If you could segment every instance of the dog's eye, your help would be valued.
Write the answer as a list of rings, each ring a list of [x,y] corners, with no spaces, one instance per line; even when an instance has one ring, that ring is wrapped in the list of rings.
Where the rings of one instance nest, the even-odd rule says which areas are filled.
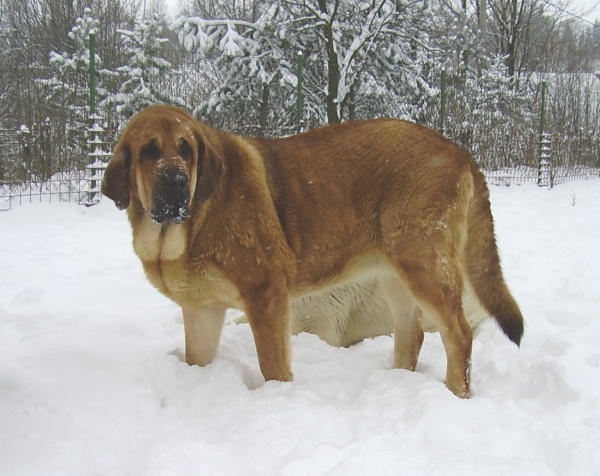
[[[187,160],[191,159],[193,155],[192,153],[192,149],[187,141],[186,141],[182,139],[179,146],[180,153],[183,159]]]
[[[153,160],[154,160],[158,157],[159,151],[157,144],[153,141],[151,141],[151,142],[144,146],[141,151],[140,155],[142,159]]]

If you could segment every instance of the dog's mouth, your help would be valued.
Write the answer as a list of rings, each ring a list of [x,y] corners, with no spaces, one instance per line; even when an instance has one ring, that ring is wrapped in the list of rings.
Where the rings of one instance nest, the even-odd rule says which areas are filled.
[[[178,225],[183,223],[190,215],[189,209],[190,195],[187,175],[177,171],[175,172],[168,172],[160,174],[155,189],[153,197],[153,206],[150,212],[150,216],[155,223],[162,225],[171,222]]]
[[[163,225],[170,221],[178,225],[183,223],[189,216],[189,208],[187,204],[179,206],[171,206],[159,208],[155,208],[150,211],[150,215],[152,219],[156,224]]]

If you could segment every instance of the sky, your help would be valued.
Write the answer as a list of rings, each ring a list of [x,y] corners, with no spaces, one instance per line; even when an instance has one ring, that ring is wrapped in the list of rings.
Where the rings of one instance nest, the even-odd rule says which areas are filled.
[[[595,20],[600,19],[600,0],[570,0],[564,9],[569,12],[582,17],[582,18],[593,23]],[[164,0],[170,14],[175,15],[178,9],[179,0]],[[548,4],[560,5],[564,3],[562,0],[547,0]]]
[[[173,16],[178,12],[178,8],[179,0],[164,0],[165,5],[167,8],[168,13]]]
[[[593,23],[598,19],[600,19],[600,1],[596,0],[571,0],[569,5],[564,9],[571,13],[582,16],[584,19]],[[560,2],[550,1],[550,3],[557,4]]]

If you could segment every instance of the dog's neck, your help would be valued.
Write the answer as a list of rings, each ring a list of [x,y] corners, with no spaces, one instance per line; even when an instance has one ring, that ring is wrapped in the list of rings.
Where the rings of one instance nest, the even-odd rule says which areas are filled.
[[[172,261],[181,258],[187,250],[187,231],[188,227],[185,222],[179,225],[169,222],[163,225],[154,222],[148,213],[144,213],[139,219],[130,221],[135,229],[133,246],[135,252],[142,261],[151,262],[160,260],[163,261]]]

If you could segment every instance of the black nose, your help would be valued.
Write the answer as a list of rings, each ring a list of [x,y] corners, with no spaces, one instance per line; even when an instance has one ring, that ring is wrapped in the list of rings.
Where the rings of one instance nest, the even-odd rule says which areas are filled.
[[[188,183],[188,179],[187,174],[180,171],[165,171],[159,175],[161,186],[166,189],[174,191],[178,191],[182,190],[186,188]]]

